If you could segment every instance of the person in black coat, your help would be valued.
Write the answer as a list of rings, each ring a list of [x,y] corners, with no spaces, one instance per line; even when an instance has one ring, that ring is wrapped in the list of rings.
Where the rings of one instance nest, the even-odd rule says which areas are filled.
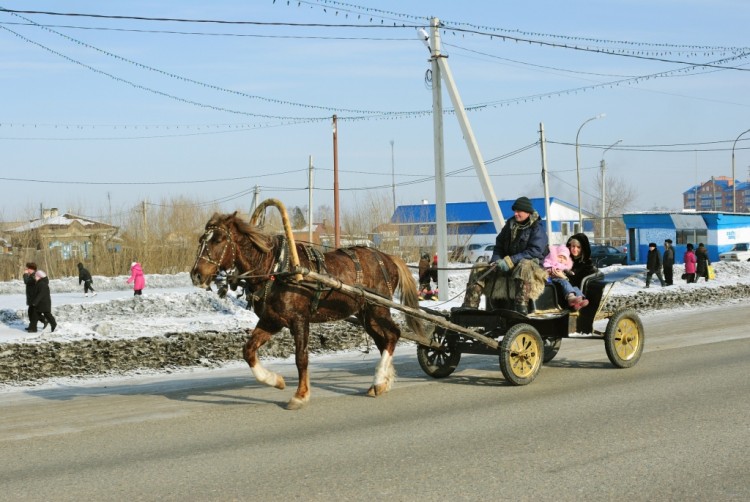
[[[84,285],[84,296],[88,296],[90,291],[92,292],[92,296],[95,296],[97,294],[93,287],[93,280],[91,275],[89,271],[84,267],[82,263],[78,263],[79,277],[79,286],[82,282]]]
[[[701,277],[705,278],[706,283],[709,280],[708,275],[708,265],[710,265],[710,259],[709,261],[707,250],[703,243],[699,243],[698,247],[695,252],[696,260],[697,264],[696,273],[696,278],[695,283]]]
[[[53,333],[56,329],[57,323],[51,312],[51,298],[49,286],[49,279],[44,271],[38,270],[35,275],[36,281],[36,287],[33,304],[36,311],[43,323],[43,330],[49,324]]]
[[[669,286],[673,285],[673,267],[675,260],[674,248],[672,246],[672,240],[667,238],[664,242],[663,265],[665,284]]]
[[[597,273],[598,269],[593,263],[591,256],[591,247],[587,236],[583,233],[578,233],[570,237],[566,244],[570,251],[573,265],[570,270],[565,271],[567,278],[573,286],[581,288],[583,279],[588,276]]]
[[[662,287],[666,285],[662,275],[662,263],[660,254],[655,243],[649,243],[649,249],[647,257],[647,264],[646,283],[645,288],[649,288],[652,275],[656,274],[660,282]]]
[[[529,260],[539,265],[543,260],[548,248],[548,237],[540,217],[527,197],[519,197],[512,206],[514,216],[506,220],[505,224],[496,238],[493,254],[489,262],[494,265],[500,273],[512,275],[513,271],[523,260]],[[462,307],[478,308],[484,284],[478,277],[480,275],[476,269],[471,273]],[[529,296],[528,289],[520,279],[515,279],[516,284],[515,311],[526,314]]]
[[[24,329],[29,332],[37,332],[38,316],[34,307],[33,302],[36,291],[36,281],[35,276],[37,269],[37,265],[33,262],[29,262],[24,266],[26,267],[23,274],[23,279],[25,286],[26,302],[28,309],[29,326]]]

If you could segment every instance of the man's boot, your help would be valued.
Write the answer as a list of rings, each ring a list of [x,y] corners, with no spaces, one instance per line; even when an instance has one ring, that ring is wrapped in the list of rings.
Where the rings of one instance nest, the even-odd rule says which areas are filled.
[[[479,284],[470,284],[467,288],[462,306],[463,308],[467,308],[478,309],[481,300],[482,288]]]

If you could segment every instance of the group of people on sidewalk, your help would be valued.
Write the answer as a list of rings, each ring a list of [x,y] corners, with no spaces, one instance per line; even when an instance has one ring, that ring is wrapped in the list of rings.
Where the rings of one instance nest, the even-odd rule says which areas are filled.
[[[660,255],[656,243],[650,243],[647,258],[647,267],[645,288],[649,288],[652,276],[655,275],[659,280],[662,287],[673,285],[673,267],[675,263],[675,255],[671,238],[664,241],[664,248],[663,259]],[[696,250],[691,242],[686,245],[686,251],[683,257],[685,268],[685,272],[682,277],[687,283],[693,283],[697,282],[697,278],[702,277],[707,281],[709,280],[710,261],[707,250],[703,243],[699,243]],[[662,277],[662,268],[664,273]]]
[[[57,326],[57,321],[51,312],[52,308],[51,295],[49,285],[49,279],[46,273],[38,268],[35,262],[27,262],[22,276],[25,285],[26,301],[28,309],[29,326],[25,328],[27,332],[34,333],[38,332],[38,323],[42,321],[42,331],[50,326],[53,333]],[[134,296],[140,296],[146,285],[145,277],[140,263],[134,261],[131,265],[131,274],[126,283],[133,284]],[[93,285],[93,279],[91,273],[84,267],[82,263],[78,263],[79,279],[79,285],[83,284],[85,297],[97,295]]]

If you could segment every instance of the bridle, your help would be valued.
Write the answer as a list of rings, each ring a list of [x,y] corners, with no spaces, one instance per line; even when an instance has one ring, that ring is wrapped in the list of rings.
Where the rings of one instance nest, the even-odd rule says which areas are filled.
[[[209,226],[200,239],[200,245],[198,255],[193,268],[196,268],[200,260],[204,260],[216,267],[218,271],[222,271],[222,264],[228,249],[231,253],[232,264],[233,266],[237,258],[237,246],[230,231],[226,228],[222,226]],[[213,236],[214,231],[224,232],[226,239],[218,261],[213,260],[208,252],[208,243]],[[234,271],[234,266],[230,269],[225,272],[230,272]]]

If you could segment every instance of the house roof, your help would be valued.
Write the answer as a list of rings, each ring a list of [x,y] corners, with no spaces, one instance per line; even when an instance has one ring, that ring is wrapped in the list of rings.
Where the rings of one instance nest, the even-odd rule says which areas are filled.
[[[29,231],[45,227],[62,227],[69,226],[77,222],[79,224],[83,226],[104,227],[115,228],[108,224],[68,213],[47,218],[39,218],[6,231],[16,233]]]
[[[493,221],[488,205],[484,200],[475,202],[452,202],[446,204],[446,215],[448,223],[467,223],[474,222],[481,223]],[[415,223],[436,222],[435,204],[399,205],[391,218],[392,223]],[[512,206],[516,199],[498,201],[502,214],[507,218],[513,214]],[[531,198],[532,204],[542,219],[546,218],[546,210],[543,198]],[[550,202],[577,210],[577,207],[552,196]],[[583,212],[588,216],[594,216],[587,211]]]

